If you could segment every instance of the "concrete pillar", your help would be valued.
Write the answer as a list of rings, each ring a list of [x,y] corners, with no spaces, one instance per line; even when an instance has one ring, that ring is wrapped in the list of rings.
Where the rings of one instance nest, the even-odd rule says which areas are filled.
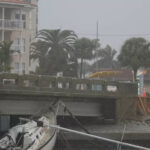
[[[10,116],[0,116],[0,132],[4,132],[8,130],[10,127]]]

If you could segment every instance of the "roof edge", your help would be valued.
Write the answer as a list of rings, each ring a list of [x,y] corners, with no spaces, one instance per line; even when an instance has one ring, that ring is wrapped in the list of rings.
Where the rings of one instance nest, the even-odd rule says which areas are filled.
[[[23,6],[21,5],[29,5],[33,7],[37,7],[38,5],[31,3],[22,1],[12,0],[0,0],[0,4],[6,4],[15,5],[15,4]]]

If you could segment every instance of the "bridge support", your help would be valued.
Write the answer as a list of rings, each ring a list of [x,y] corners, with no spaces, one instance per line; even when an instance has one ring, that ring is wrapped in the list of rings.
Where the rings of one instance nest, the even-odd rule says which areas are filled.
[[[4,132],[8,130],[10,127],[10,116],[2,115],[0,117],[0,132]]]

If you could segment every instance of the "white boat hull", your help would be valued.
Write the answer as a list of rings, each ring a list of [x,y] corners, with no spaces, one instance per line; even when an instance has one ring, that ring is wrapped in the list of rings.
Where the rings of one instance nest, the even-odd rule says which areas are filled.
[[[24,122],[25,121],[27,120],[27,123],[15,126],[16,127],[11,128],[7,134],[1,139],[0,140],[0,149],[5,150],[53,150],[55,143],[57,134],[57,130],[52,128],[50,128],[50,124],[56,124],[56,118],[54,113],[52,112],[48,112],[37,120],[35,119],[31,120],[22,118]]]
[[[40,149],[42,150],[53,150],[53,149],[55,145],[57,135],[56,131],[54,135],[48,142],[49,143],[47,143],[43,146],[44,147]]]

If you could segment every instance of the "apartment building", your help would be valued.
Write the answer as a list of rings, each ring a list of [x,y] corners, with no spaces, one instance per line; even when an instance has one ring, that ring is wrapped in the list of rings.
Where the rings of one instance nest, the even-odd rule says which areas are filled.
[[[12,73],[25,74],[29,74],[29,62],[30,48],[30,44],[32,40],[35,36],[37,32],[38,16],[37,17],[38,12],[38,8],[37,6],[38,0],[0,0],[0,41],[13,41],[13,43],[11,49],[15,51],[12,54],[12,58],[11,71]]]

